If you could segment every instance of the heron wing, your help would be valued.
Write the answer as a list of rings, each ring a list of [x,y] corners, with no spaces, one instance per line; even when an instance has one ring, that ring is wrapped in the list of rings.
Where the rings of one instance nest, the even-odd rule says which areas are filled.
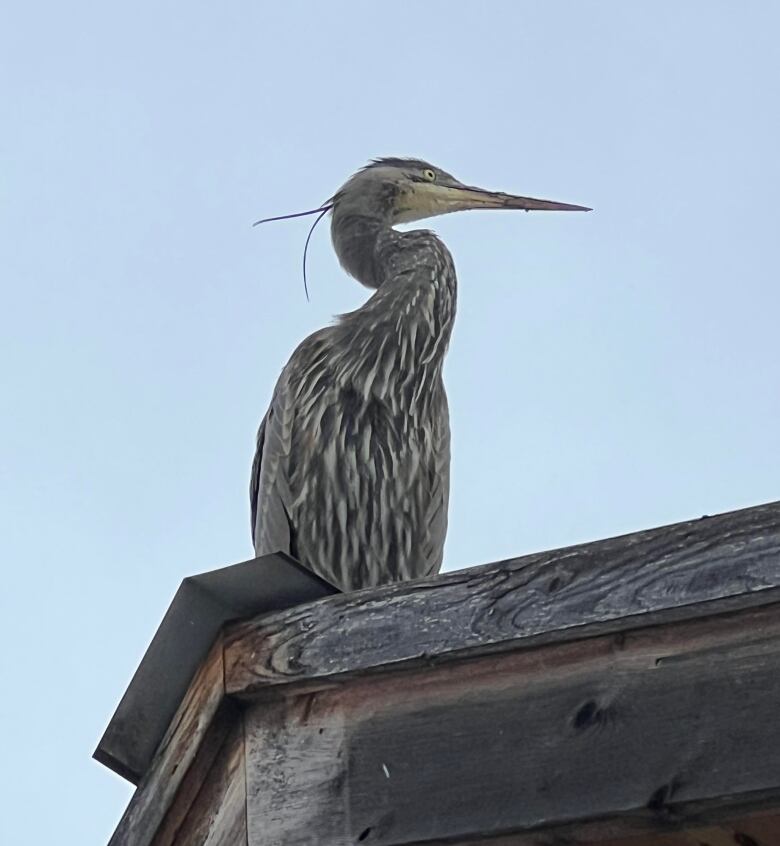
[[[292,434],[293,409],[289,391],[283,376],[275,391],[269,408],[259,427],[250,483],[251,527],[256,556],[279,551],[294,555],[294,539],[289,518],[291,495],[286,473],[285,460],[289,453]]]
[[[432,575],[438,573],[442,565],[444,544],[447,531],[449,491],[450,483],[450,434],[448,404],[443,385],[441,385],[441,406],[437,424],[433,431],[430,474],[431,478],[430,498],[425,518],[426,536],[423,548],[425,575]]]
[[[261,468],[267,418],[268,413],[263,418],[258,429],[256,440],[256,448],[252,465],[249,490],[251,515],[250,519],[251,527],[251,533],[253,545],[255,541]]]

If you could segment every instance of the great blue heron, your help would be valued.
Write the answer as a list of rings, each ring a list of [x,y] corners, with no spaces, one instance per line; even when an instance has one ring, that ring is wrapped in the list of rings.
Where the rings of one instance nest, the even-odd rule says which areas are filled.
[[[451,254],[439,238],[428,230],[397,232],[393,225],[468,209],[589,210],[580,206],[516,196],[466,186],[439,168],[417,159],[379,158],[352,176],[319,212],[332,211],[331,237],[343,269],[375,292],[363,306],[310,335],[298,347],[281,373],[268,411],[259,428],[250,486],[252,531],[256,555],[282,550],[343,591],[434,574],[440,569],[447,524],[450,451],[449,415],[441,371],[455,314],[456,276]]]

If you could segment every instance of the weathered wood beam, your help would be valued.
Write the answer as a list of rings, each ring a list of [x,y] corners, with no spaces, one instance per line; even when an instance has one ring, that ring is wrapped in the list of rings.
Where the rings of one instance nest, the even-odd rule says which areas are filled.
[[[153,841],[152,846],[246,846],[246,799],[243,721],[240,711],[227,700],[215,718],[215,723],[224,720],[229,728],[215,756],[204,756],[205,749],[202,747]]]
[[[247,745],[247,812],[249,843],[253,846],[288,846],[299,844],[389,846],[433,843],[478,844],[503,833],[503,843],[527,846],[615,842],[616,838],[710,826],[715,821],[780,804],[780,603],[766,607],[485,656],[397,673],[369,675],[300,695],[252,703],[245,714]]]
[[[258,694],[275,685],[335,679],[398,667],[428,666],[443,661],[630,629],[770,603],[780,599],[780,502],[446,574],[430,579],[337,596],[233,625],[226,632],[225,668],[227,693],[245,696]]]
[[[110,841],[108,846],[150,846],[165,817],[182,787],[186,786],[194,798],[207,776],[209,768],[230,729],[229,714],[222,721],[214,719],[224,700],[223,642],[220,635],[194,678],[161,743],[145,776],[140,783]],[[201,766],[190,770],[202,748],[204,753]]]
[[[746,510],[448,574],[433,579],[333,597],[228,626],[202,665],[111,841],[111,846],[178,846],[191,839],[215,845],[315,843],[325,846],[419,844],[550,846],[585,843],[623,846],[622,838],[662,832],[669,846],[689,842],[688,833],[715,825],[701,842],[717,846],[725,836],[744,846],[761,826],[724,828],[719,820],[780,807],[780,628],[780,502]]]
[[[549,833],[541,836],[538,831],[494,837],[453,841],[426,841],[424,846],[538,846],[553,843],[557,846],[578,846],[596,843],[600,846],[776,846],[780,841],[780,816],[773,814],[762,814],[726,820],[716,825],[712,824],[667,832],[656,830],[651,834],[627,834],[613,838],[609,833],[611,824],[607,821],[581,824],[557,829],[555,841]],[[423,844],[407,844],[407,846],[423,846]]]

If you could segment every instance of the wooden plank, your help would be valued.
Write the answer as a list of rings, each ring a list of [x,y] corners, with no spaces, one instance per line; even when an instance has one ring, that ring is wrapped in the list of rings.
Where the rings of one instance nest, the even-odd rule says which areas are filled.
[[[711,825],[664,833],[636,834],[605,840],[599,833],[604,834],[605,825],[599,822],[556,829],[554,840],[548,841],[538,832],[513,834],[502,836],[454,841],[425,841],[424,846],[539,846],[550,841],[558,846],[646,846],[776,846],[780,841],[780,817],[776,813],[754,817],[742,818],[718,825]],[[423,844],[409,844],[409,846],[423,846]]]
[[[702,840],[698,832],[681,832],[623,837],[615,840],[606,841],[600,838],[594,839],[588,831],[578,827],[573,827],[565,833],[556,829],[554,840],[547,840],[537,832],[505,836],[454,841],[425,841],[424,846],[547,846],[549,844],[556,846],[735,846],[735,840],[724,841],[722,837],[731,837],[725,832],[716,828],[717,839]],[[422,843],[407,846],[423,846]],[[714,830],[707,828],[707,833]]]
[[[167,818],[153,846],[168,846],[168,842],[176,846],[247,846],[246,813],[246,794],[243,723],[240,717],[232,720],[229,732],[200,789],[177,828],[169,827]]]
[[[202,806],[203,798],[207,791],[204,785],[213,780],[220,772],[220,756],[223,756],[225,746],[236,733],[242,736],[243,730],[243,720],[241,709],[229,699],[223,699],[201,743],[196,756],[179,785],[176,795],[153,839],[152,846],[173,846],[180,841],[180,832],[187,827],[190,815],[199,818],[205,813]]]
[[[234,625],[226,631],[226,690],[234,695],[255,695],[273,685],[340,678],[397,665],[424,666],[439,661],[638,627],[775,602],[780,599],[780,502],[453,573],[429,579],[334,597]]]
[[[347,827],[343,813],[345,777],[345,727],[342,711],[319,708],[316,694],[259,705],[246,717],[247,795],[247,825],[249,846],[303,846],[346,842]]]
[[[220,634],[196,675],[157,751],[149,769],[136,790],[108,846],[149,846],[173,801],[208,732],[209,727],[224,696],[223,642]]]
[[[506,836],[452,841],[425,841],[425,843],[405,844],[405,846],[545,846],[551,842],[555,846],[724,846],[735,846],[735,840],[722,841],[719,836],[728,837],[731,836],[718,830],[719,834],[717,841],[702,840],[696,832],[678,832],[671,834],[655,834],[648,836],[631,836],[608,841],[590,839],[588,835],[576,829],[566,834],[556,831],[556,839],[552,841],[540,840],[539,832]]]
[[[780,605],[706,619],[477,658],[398,675],[372,676],[273,704],[258,702],[246,712],[248,824],[251,844],[391,845],[418,843],[477,843],[489,836],[535,832],[524,844],[601,843],[641,834],[672,835],[682,827],[719,830],[718,820],[780,801]]]
[[[775,846],[780,843],[780,815],[768,815],[750,819],[737,821],[730,826],[729,830],[732,836],[733,843],[737,846]]]

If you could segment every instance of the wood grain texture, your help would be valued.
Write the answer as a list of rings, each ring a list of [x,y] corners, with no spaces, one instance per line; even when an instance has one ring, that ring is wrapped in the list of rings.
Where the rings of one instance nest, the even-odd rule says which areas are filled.
[[[149,846],[169,809],[187,773],[208,734],[208,730],[224,696],[223,642],[220,635],[195,677],[156,753],[147,774],[140,782],[108,846]]]
[[[231,626],[226,633],[226,690],[232,694],[253,695],[273,685],[322,680],[400,666],[429,665],[443,660],[655,624],[780,600],[780,502],[717,516],[447,574],[435,578],[342,595]]]
[[[345,800],[345,726],[343,712],[328,708],[321,710],[315,694],[257,705],[246,712],[247,796],[247,821],[250,846],[318,846],[322,844],[347,842],[347,823],[343,811]]]
[[[221,777],[225,768],[224,759],[226,745],[235,742],[236,735],[241,741],[241,748],[243,753],[243,719],[241,709],[226,697],[219,707],[201,743],[196,756],[179,785],[176,795],[153,839],[152,846],[174,846],[181,841],[181,832],[191,830],[193,819],[199,820],[213,811],[208,803],[209,793],[208,785]]]
[[[541,843],[552,842],[557,846],[777,846],[780,842],[780,817],[775,813],[729,820],[716,825],[694,827],[684,831],[655,832],[651,834],[628,834],[613,839],[608,833],[610,822],[596,822],[556,828],[554,841],[541,839],[538,831],[483,838],[452,841],[427,840],[423,843],[411,844],[406,846],[537,846]]]
[[[568,829],[557,828],[554,843],[558,846],[655,846],[777,846],[780,842],[780,816],[773,814],[732,820],[721,824],[663,833],[639,834],[603,839],[604,826],[599,822],[572,826]],[[493,837],[452,841],[427,841],[423,844],[408,844],[408,846],[540,846],[540,832],[532,832]]]
[[[684,844],[679,828],[724,832],[718,820],[780,802],[780,612],[780,605],[727,615],[481,657],[397,676],[374,676],[270,704],[258,701],[247,713],[248,826],[251,844],[317,843],[327,846],[478,842],[503,833],[505,842],[537,846],[588,843],[605,844],[641,834],[674,835]]]
[[[231,727],[198,793],[178,827],[171,842],[174,846],[247,846],[246,811],[246,793],[243,725],[242,718],[233,716]],[[153,846],[163,846],[167,841],[161,839],[154,842]]]

